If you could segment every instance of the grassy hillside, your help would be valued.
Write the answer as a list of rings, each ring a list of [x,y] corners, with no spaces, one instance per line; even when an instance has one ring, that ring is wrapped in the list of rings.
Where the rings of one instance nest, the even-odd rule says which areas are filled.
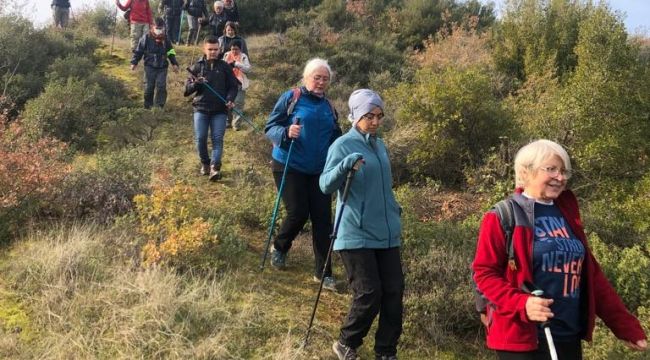
[[[7,54],[0,62],[0,78],[6,87],[0,105],[0,359],[130,359],[134,358],[245,359],[334,359],[330,347],[351,301],[339,258],[334,255],[334,273],[339,281],[339,293],[323,292],[309,346],[301,347],[318,284],[312,281],[312,256],[309,224],[293,245],[287,271],[258,270],[276,193],[269,167],[271,144],[262,134],[251,130],[226,132],[223,179],[213,184],[201,176],[193,142],[191,105],[181,94],[186,73],[168,73],[168,103],[164,110],[142,110],[142,67],[130,72],[126,27],[121,23],[110,55],[113,9],[101,8],[80,14],[69,31],[36,30],[26,19],[0,15],[0,46]],[[314,1],[297,3],[241,0],[249,19],[258,19],[259,33],[280,29],[282,33],[246,37],[254,69],[245,112],[261,128],[280,92],[296,84],[306,59],[316,56],[327,58],[337,74],[328,92],[340,114],[344,128],[347,97],[354,88],[370,87],[382,94],[387,106],[382,134],[390,151],[397,198],[403,209],[402,257],[406,280],[404,327],[399,349],[401,359],[494,359],[494,353],[484,350],[484,331],[475,312],[470,270],[480,216],[490,205],[513,190],[512,156],[521,145],[541,136],[564,144],[571,155],[574,173],[570,186],[580,198],[583,220],[594,253],[623,300],[647,330],[650,326],[650,155],[648,39],[628,38],[619,18],[605,7],[567,1],[518,0],[519,5],[496,23],[490,9],[475,1],[442,3],[433,1]],[[600,322],[591,344],[585,344],[586,359],[646,359],[649,354],[628,352]],[[198,48],[180,46],[177,50],[182,69],[200,54]],[[362,359],[372,358],[372,334],[360,350]]]
[[[0,260],[4,281],[0,284],[1,356],[12,358],[126,358],[144,357],[226,359],[332,359],[331,346],[350,301],[341,264],[335,256],[334,274],[339,281],[340,292],[336,294],[325,291],[322,295],[309,346],[301,347],[318,286],[311,278],[313,259],[310,234],[306,232],[297,239],[289,257],[289,269],[279,272],[268,265],[262,273],[258,268],[266,235],[266,224],[275,194],[269,169],[262,159],[256,159],[243,149],[261,143],[264,149],[271,150],[263,135],[251,131],[227,131],[224,160],[224,180],[212,184],[198,174],[198,164],[193,146],[191,122],[191,107],[182,95],[182,84],[186,74],[170,72],[168,83],[169,98],[165,111],[165,123],[156,130],[155,139],[145,147],[154,167],[152,182],[165,186],[181,183],[190,185],[205,217],[217,219],[227,211],[234,220],[226,219],[219,231],[228,232],[230,251],[221,255],[220,267],[196,274],[171,270],[163,266],[143,269],[133,264],[139,236],[135,219],[126,215],[113,226],[81,222],[33,227],[24,239],[7,248]],[[107,40],[98,53],[101,71],[127,84],[130,98],[140,101],[141,67],[135,73],[128,70],[127,41],[118,39],[113,56],[109,56]],[[472,350],[451,344],[446,351],[418,341],[400,349],[406,359],[442,358],[444,353],[453,358],[475,358],[479,345],[471,345]],[[178,50],[181,64],[186,65],[194,50],[181,46]],[[252,38],[249,45],[253,54],[268,43],[264,38]],[[361,350],[361,356],[370,357],[372,353],[372,339]],[[84,157],[77,162],[92,163],[92,158]],[[238,219],[243,223],[227,223]]]

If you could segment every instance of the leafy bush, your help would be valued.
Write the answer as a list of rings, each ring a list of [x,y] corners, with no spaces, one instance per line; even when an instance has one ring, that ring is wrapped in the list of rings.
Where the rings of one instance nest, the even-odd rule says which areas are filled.
[[[103,148],[118,149],[128,145],[141,145],[152,140],[157,129],[162,125],[169,122],[176,115],[157,108],[151,110],[138,107],[136,108],[128,108],[124,107],[117,110],[114,118],[103,123],[99,134],[98,139]]]
[[[22,122],[18,120],[8,123],[5,114],[0,114],[0,229],[0,240],[4,240],[9,234],[4,231],[12,232],[16,230],[15,226],[23,221],[29,210],[36,210],[55,196],[58,186],[69,171],[66,161],[66,146],[59,141],[46,137],[32,141],[25,133]]]
[[[24,115],[26,124],[38,134],[51,136],[68,143],[81,150],[92,150],[96,145],[96,137],[102,123],[108,120],[111,106],[110,97],[99,85],[90,83],[86,80],[78,80],[70,78],[64,82],[54,82],[47,85],[42,95],[28,103]]]
[[[426,69],[418,70],[413,84],[401,84],[386,96],[396,109],[397,126],[390,135],[391,151],[396,162],[403,162],[413,167],[412,171],[420,177],[430,177],[446,184],[458,184],[463,178],[462,169],[480,165],[486,152],[499,143],[499,136],[510,127],[508,115],[501,106],[490,78],[479,66],[463,70],[449,68],[440,73]],[[391,140],[395,136],[400,142]]]
[[[137,195],[134,199],[138,216],[140,221],[139,232],[146,237],[147,241],[142,250],[142,265],[147,267],[160,263],[175,266],[181,268],[202,267],[211,265],[211,254],[218,243],[217,235],[212,232],[210,223],[200,216],[198,206],[199,202],[198,195],[195,189],[188,186],[176,185],[170,189],[155,188],[150,196],[144,195]]]
[[[64,183],[56,202],[52,206],[51,211],[59,216],[72,219],[87,218],[103,223],[107,222],[116,216],[124,214],[133,208],[133,199],[135,195],[148,192],[151,176],[152,164],[150,160],[150,154],[144,148],[126,148],[119,151],[98,154],[95,166],[81,167],[70,174]]]
[[[90,57],[99,45],[99,40],[84,34],[75,34],[71,31],[50,31],[45,29],[37,30],[28,20],[13,16],[0,16],[0,46],[3,50],[3,56],[0,60],[0,85],[2,85],[3,93],[14,101],[19,109],[30,99],[38,95],[44,87],[45,73],[48,66],[58,58],[71,54],[84,54]]]
[[[98,36],[110,36],[112,33],[117,20],[118,15],[115,8],[105,3],[102,4],[98,4],[92,8],[85,7],[81,11],[77,11],[71,25],[78,34],[94,34]]]

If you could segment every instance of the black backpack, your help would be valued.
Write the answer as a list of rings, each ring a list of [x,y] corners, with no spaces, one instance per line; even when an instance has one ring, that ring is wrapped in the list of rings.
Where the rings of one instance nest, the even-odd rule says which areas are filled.
[[[515,225],[515,206],[518,206],[512,197],[500,201],[493,207],[499,219],[502,230],[504,234],[508,258],[508,265],[513,271],[517,269],[514,251],[514,244],[512,240],[512,237]],[[475,296],[476,310],[480,313],[485,313],[489,301],[485,298],[476,285],[475,286]]]

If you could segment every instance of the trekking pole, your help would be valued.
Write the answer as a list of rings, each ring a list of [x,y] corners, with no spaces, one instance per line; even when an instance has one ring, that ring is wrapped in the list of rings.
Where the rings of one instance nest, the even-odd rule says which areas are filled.
[[[550,327],[550,322],[545,320],[542,324],[549,349],[550,357],[551,355],[551,360],[558,360],[557,352],[551,332]],[[539,297],[543,296],[544,291],[538,288],[533,284],[527,281],[522,284],[522,289],[527,292],[534,296]]]
[[[269,228],[268,235],[260,266],[260,271],[264,270],[265,263],[269,250],[274,228],[275,226],[278,211],[281,197],[285,183],[287,171],[289,166],[289,162],[295,140],[295,138],[292,138],[290,143],[284,168],[280,184],[276,198],[272,215],[271,222]],[[295,125],[300,125],[300,118],[296,117]]]
[[[237,109],[233,107],[231,110],[235,112],[237,114],[243,119],[250,125],[251,125],[254,131],[259,133],[259,130],[253,122],[245,116],[242,112]],[[208,89],[222,101],[227,105],[227,101],[213,88],[206,82],[201,83]],[[193,73],[189,67],[185,69],[196,79],[197,75]]]
[[[181,44],[181,37],[183,22],[183,20],[185,12],[186,11],[182,10],[181,15],[179,28],[178,32],[177,43]]]
[[[348,172],[343,192],[341,198],[341,205],[336,218],[334,227],[330,237],[331,241],[326,259],[321,276],[319,288],[312,311],[310,320],[308,326],[303,344],[303,348],[307,346],[311,329],[312,327],[323,286],[327,265],[330,261],[334,243],[337,237],[338,230],[346,203],[349,192],[349,190],[354,174],[358,168],[363,162],[362,158],[358,160]]]
[[[112,36],[110,50],[109,56],[112,56],[113,52],[114,42],[115,35],[117,24],[117,17],[118,9],[116,6],[114,17],[114,22],[112,32]]]

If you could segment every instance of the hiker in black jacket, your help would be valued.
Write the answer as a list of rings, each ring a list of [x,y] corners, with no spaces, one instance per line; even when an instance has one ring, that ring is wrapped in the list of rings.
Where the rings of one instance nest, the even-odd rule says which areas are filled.
[[[53,11],[54,26],[58,28],[66,28],[68,24],[69,19],[70,5],[71,7],[69,0],[52,0],[51,7]]]
[[[218,39],[211,35],[205,38],[203,46],[204,56],[188,69],[193,75],[186,81],[184,96],[195,94],[192,101],[194,112],[193,117],[194,123],[195,141],[201,164],[201,175],[209,175],[210,181],[217,181],[221,176],[221,162],[223,150],[223,142],[225,131],[228,111],[234,107],[234,100],[237,94],[239,83],[233,72],[232,67],[220,58],[221,57]],[[208,152],[207,139],[209,130],[211,131],[212,149],[211,157]]]
[[[187,13],[187,18],[189,30],[187,41],[187,45],[197,44],[202,24],[207,21],[209,15],[206,6],[205,0],[185,0],[184,8]]]
[[[165,35],[165,26],[164,21],[160,18],[156,18],[154,27],[140,39],[131,59],[131,70],[135,70],[139,61],[144,57],[145,82],[144,95],[144,108],[149,109],[154,103],[154,89],[155,91],[155,106],[164,107],[167,95],[166,84],[168,61],[172,63],[173,69],[176,73],[178,70],[178,63],[175,57],[175,51],[170,41]]]
[[[210,16],[208,21],[211,28],[211,33],[218,38],[222,36],[224,32],[225,25],[227,21],[227,17],[224,11],[224,5],[222,1],[216,0],[213,5],[214,10]]]
[[[164,14],[164,18],[166,26],[166,35],[168,39],[170,39],[173,44],[180,42],[180,26],[183,3],[183,0],[163,0],[160,2],[159,11],[160,13]]]

